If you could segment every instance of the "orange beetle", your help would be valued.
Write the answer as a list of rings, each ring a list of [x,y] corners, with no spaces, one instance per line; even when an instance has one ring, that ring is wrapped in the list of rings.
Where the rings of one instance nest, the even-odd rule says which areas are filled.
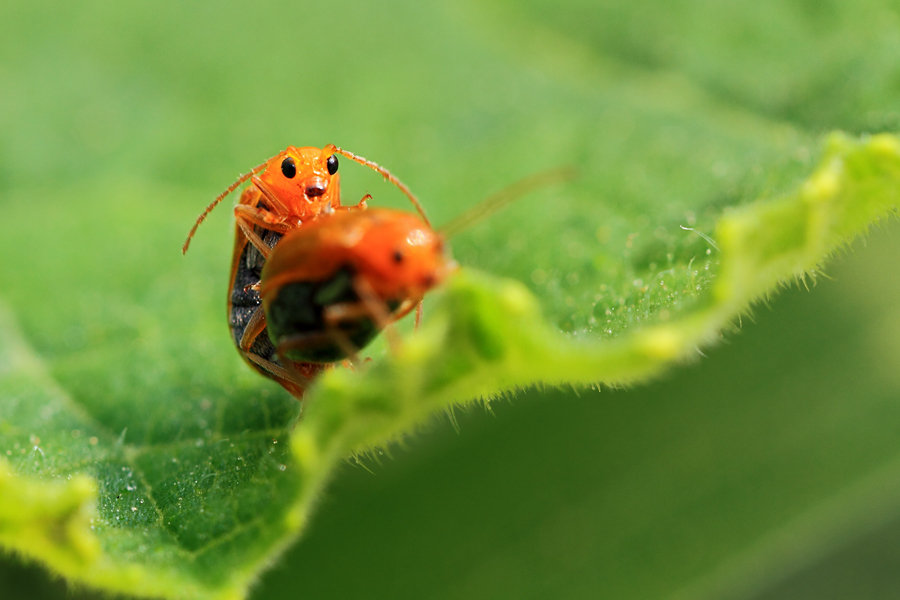
[[[322,366],[297,363],[281,364],[266,332],[266,317],[260,305],[259,286],[262,268],[273,249],[286,233],[306,225],[325,215],[365,209],[368,194],[355,206],[345,207],[341,205],[337,155],[345,156],[378,172],[402,191],[420,211],[421,206],[405,185],[380,165],[330,144],[323,148],[307,147],[290,147],[243,175],[214,200],[200,215],[189,233],[182,249],[185,254],[198,227],[222,200],[248,179],[252,184],[244,190],[234,210],[236,229],[229,284],[228,315],[234,341],[243,358],[259,372],[278,381],[294,395],[302,394],[306,379],[321,371]]]
[[[444,280],[456,265],[446,254],[443,237],[419,216],[391,209],[370,209],[366,211],[338,213],[288,233],[270,256],[262,270],[261,293],[270,338],[281,360],[316,364],[331,363],[353,356],[380,331],[418,306],[426,292]]]

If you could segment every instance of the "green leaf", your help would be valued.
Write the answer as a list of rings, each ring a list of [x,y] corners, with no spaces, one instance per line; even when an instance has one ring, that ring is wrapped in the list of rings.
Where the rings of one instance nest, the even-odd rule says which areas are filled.
[[[18,476],[10,470],[7,461],[0,459],[0,537],[4,545],[55,565],[63,572],[77,574],[93,563],[99,550],[96,539],[90,532],[90,522],[95,513],[93,502],[97,492],[92,480],[84,475],[70,476],[69,481],[47,482],[41,478]],[[39,446],[35,445],[31,452],[40,453]]]
[[[876,84],[893,63],[895,45],[888,29],[865,30],[861,15],[880,15],[878,2],[857,11],[834,6],[821,23],[799,11],[735,7],[710,13],[704,3],[682,2],[676,15],[594,3],[551,11],[537,2],[513,6],[303,8],[274,5],[260,9],[258,22],[240,7],[193,8],[66,6],[48,17],[27,3],[12,9],[21,25],[4,43],[35,49],[9,68],[11,96],[1,122],[11,142],[1,161],[4,217],[12,225],[0,241],[4,307],[0,315],[0,488],[0,543],[75,581],[139,596],[237,598],[302,530],[326,483],[344,459],[403,438],[435,412],[533,384],[620,385],[643,381],[718,339],[752,303],[784,283],[819,271],[822,260],[897,206],[900,153],[896,137],[832,135],[821,147],[817,130],[880,130],[891,118],[890,96]],[[494,190],[549,165],[575,164],[582,175],[573,183],[539,191],[451,241],[462,269],[427,306],[425,324],[395,352],[372,348],[373,361],[357,371],[334,370],[310,392],[302,420],[298,403],[239,363],[228,338],[222,308],[231,228],[223,208],[203,227],[187,260],[177,254],[192,218],[230,177],[286,144],[322,144],[331,141],[380,160],[417,189],[440,224]],[[368,185],[379,201],[399,202],[398,195],[367,172],[343,168],[345,195],[356,199]],[[890,60],[860,69],[841,52],[844,28],[868,43],[850,45],[863,58],[872,39]],[[850,75],[864,79],[857,95],[842,87]],[[754,25],[762,39],[730,43]],[[360,45],[335,41],[335,26]],[[373,40],[370,25],[389,15]],[[401,94],[407,81],[430,83]],[[830,69],[812,68],[824,55]]]

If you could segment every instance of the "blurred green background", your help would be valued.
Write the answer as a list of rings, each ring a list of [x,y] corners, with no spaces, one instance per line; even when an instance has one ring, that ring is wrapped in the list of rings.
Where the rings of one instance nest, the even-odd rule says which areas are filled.
[[[660,137],[651,149],[627,133],[656,125],[617,122],[615,131],[589,129],[579,90],[605,78],[657,76],[663,90],[698,81],[713,93],[790,131],[771,140],[771,153],[788,152],[833,127],[859,132],[897,128],[897,14],[889,3],[748,2],[719,7],[700,1],[634,6],[629,3],[416,3],[396,1],[350,7],[315,3],[192,4],[12,2],[0,8],[6,31],[0,45],[0,208],[18,217],[5,225],[76,254],[92,243],[91,237],[41,226],[97,207],[80,200],[90,195],[159,207],[153,223],[124,220],[142,253],[158,252],[168,280],[195,275],[220,300],[231,232],[227,208],[204,225],[187,260],[177,257],[181,237],[204,204],[239,173],[286,146],[336,143],[386,164],[422,195],[438,223],[500,186],[551,164],[588,164],[609,178],[609,196],[653,194],[654,168],[671,167],[672,193],[720,194],[725,203],[740,190],[768,190],[767,173],[754,170],[753,122],[734,117],[734,143],[744,163],[726,164],[724,180],[698,178],[714,161],[683,139]],[[900,595],[900,455],[900,284],[894,263],[900,254],[900,228],[893,222],[837,261],[811,291],[787,289],[698,361],[647,386],[626,390],[533,390],[495,404],[491,415],[478,408],[457,415],[458,432],[443,418],[378,464],[344,467],[323,497],[306,536],[260,581],[253,598],[894,598]],[[0,563],[0,595],[4,598],[93,598],[5,555]],[[482,257],[487,232],[459,250],[460,261],[515,273],[519,267]],[[25,312],[22,326],[46,355],[65,342],[40,330],[41,311]],[[23,245],[13,259],[0,261],[0,281],[15,282],[26,275],[29,247]],[[133,248],[98,266],[89,283],[101,298],[108,272],[119,273]],[[550,313],[562,327],[575,328],[563,297],[552,296]],[[12,284],[0,297],[21,309],[30,299]],[[95,235],[120,223],[97,211]],[[357,198],[366,188],[345,175],[345,193]],[[223,324],[221,338],[207,342],[230,352]],[[685,102],[684,111],[702,111],[703,102]]]

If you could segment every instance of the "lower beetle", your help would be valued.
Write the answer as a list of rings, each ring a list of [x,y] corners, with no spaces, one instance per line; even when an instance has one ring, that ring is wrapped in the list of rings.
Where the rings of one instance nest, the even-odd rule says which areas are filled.
[[[302,365],[307,370],[355,356],[378,332],[419,306],[425,294],[444,279],[456,266],[446,253],[443,237],[419,216],[396,210],[375,208],[361,211],[335,213],[286,234],[266,262],[261,273],[261,296],[272,350],[280,359]]]

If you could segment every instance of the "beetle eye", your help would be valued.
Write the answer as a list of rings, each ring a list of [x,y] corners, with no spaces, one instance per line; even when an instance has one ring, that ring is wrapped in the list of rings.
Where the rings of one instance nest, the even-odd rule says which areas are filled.
[[[296,165],[293,158],[288,157],[283,160],[281,165],[281,169],[284,176],[289,179],[295,177],[296,173]]]
[[[339,163],[336,155],[332,154],[327,160],[327,168],[328,172],[332,175],[336,173],[338,169]]]

